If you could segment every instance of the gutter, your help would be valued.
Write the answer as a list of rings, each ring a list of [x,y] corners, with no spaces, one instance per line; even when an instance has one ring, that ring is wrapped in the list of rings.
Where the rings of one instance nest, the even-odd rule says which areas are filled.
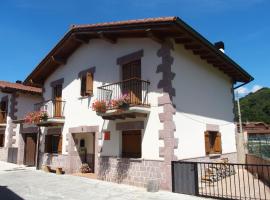
[[[254,80],[253,76],[249,81],[241,84],[233,88],[233,90],[235,90],[253,81]]]

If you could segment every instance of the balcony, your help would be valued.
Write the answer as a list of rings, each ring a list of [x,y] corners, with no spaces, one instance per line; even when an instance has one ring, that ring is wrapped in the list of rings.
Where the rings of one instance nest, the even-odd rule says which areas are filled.
[[[146,117],[150,110],[150,105],[148,99],[148,95],[150,82],[148,81],[141,80],[137,78],[133,78],[127,80],[98,87],[98,93],[97,100],[99,101],[106,102],[106,112],[98,113],[103,119],[111,120],[120,119],[131,118],[142,117]],[[124,98],[125,105],[121,105],[120,108],[119,103]]]
[[[63,125],[65,121],[64,113],[65,107],[65,103],[67,102],[60,100],[49,100],[47,101],[41,102],[34,105],[34,109],[35,111],[39,111],[46,112],[48,116],[46,120],[43,120],[36,125],[43,126],[52,126]]]
[[[7,119],[7,112],[5,111],[0,111],[0,127],[6,127]]]

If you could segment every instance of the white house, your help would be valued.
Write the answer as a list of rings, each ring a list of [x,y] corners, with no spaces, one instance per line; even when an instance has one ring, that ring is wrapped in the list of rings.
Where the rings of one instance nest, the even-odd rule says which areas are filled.
[[[234,97],[233,90],[235,83],[249,83],[253,78],[237,64],[215,46],[177,17],[164,17],[106,23],[73,26],[68,32],[40,63],[26,79],[23,84],[36,84],[43,85],[43,97],[44,101],[40,106],[40,110],[47,111],[50,118],[37,124],[40,130],[32,129],[33,134],[39,133],[38,148],[38,165],[49,165],[53,167],[62,167],[66,173],[77,172],[82,164],[87,162],[99,179],[142,186],[146,186],[150,180],[156,180],[162,189],[171,189],[171,160],[208,160],[227,157],[232,161],[236,159],[235,130],[233,104]],[[97,113],[94,108],[99,109]]]
[[[30,111],[34,111],[34,104],[38,102],[42,101],[41,95],[42,93],[42,89],[36,87],[26,86],[19,82],[17,83],[12,83],[4,81],[0,81],[0,161],[6,161],[16,163],[25,164],[24,160],[27,160],[29,156],[28,154],[24,154],[25,147],[26,135],[21,135],[21,128],[20,123],[17,123],[17,121],[23,120],[26,114]],[[32,153],[34,157],[36,153]]]

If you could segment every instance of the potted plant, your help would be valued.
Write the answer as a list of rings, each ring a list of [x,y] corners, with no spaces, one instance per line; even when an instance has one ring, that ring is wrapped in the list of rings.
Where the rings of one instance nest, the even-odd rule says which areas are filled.
[[[27,113],[27,114],[24,119],[25,119],[25,122],[30,124],[34,124],[38,123],[42,121],[46,121],[48,119],[48,115],[46,111],[33,111],[35,112],[31,112]]]
[[[92,109],[98,113],[105,113],[107,109],[107,106],[106,101],[102,100],[96,100],[92,105]]]
[[[112,106],[117,108],[123,110],[127,109],[129,106],[130,99],[128,95],[127,94],[123,94],[120,98],[112,100],[111,102]]]

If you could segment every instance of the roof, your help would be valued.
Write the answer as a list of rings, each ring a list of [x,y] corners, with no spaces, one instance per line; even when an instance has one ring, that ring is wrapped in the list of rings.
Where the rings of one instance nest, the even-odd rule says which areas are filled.
[[[1,90],[6,92],[19,91],[23,92],[36,94],[40,94],[42,93],[42,89],[37,87],[28,86],[23,84],[17,83],[13,83],[4,81],[0,81],[0,88]]]
[[[263,122],[245,122],[247,123],[242,123],[243,130],[245,131],[249,134],[270,134],[270,125]],[[239,122],[237,125],[238,129],[239,132]]]
[[[36,83],[37,84],[43,84],[47,77],[51,74],[61,65],[66,63],[69,56],[78,48],[83,44],[88,43],[89,40],[98,38],[106,40],[113,43],[116,43],[118,38],[139,37],[149,37],[158,42],[163,42],[165,37],[169,37],[174,39],[176,43],[183,44],[186,49],[191,51],[196,55],[200,56],[200,58],[222,71],[230,77],[231,77],[234,82],[240,82],[247,83],[253,80],[253,77],[235,62],[217,48],[205,38],[184,22],[179,17],[161,17],[157,18],[152,18],[103,23],[80,25],[72,25],[69,31],[64,36],[23,82],[26,84]]]

